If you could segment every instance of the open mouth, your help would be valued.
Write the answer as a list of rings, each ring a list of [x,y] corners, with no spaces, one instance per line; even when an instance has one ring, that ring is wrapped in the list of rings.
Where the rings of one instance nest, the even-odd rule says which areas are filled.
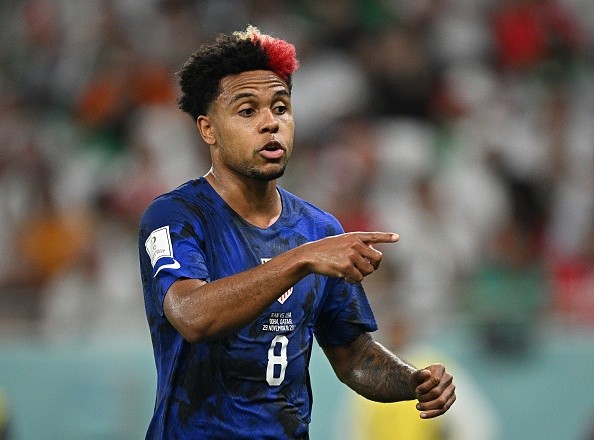
[[[284,154],[284,150],[278,142],[270,142],[264,146],[264,148],[260,150],[260,155],[268,159],[277,159],[281,158]]]

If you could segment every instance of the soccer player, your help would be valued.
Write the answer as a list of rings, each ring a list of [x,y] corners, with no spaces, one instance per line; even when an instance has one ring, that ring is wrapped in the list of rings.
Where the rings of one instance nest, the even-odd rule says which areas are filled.
[[[385,402],[417,399],[421,418],[431,418],[444,414],[456,399],[452,377],[440,363],[417,370],[377,343],[370,334],[378,328],[360,281],[379,267],[382,255],[373,245],[398,241],[398,234],[382,232],[345,233],[335,218],[278,186],[293,147],[294,123],[291,102],[291,76],[298,66],[294,46],[249,27],[245,31],[220,36],[194,53],[179,72],[182,95],[178,105],[194,119],[199,133],[210,149],[212,167],[206,175],[186,183],[155,200],[144,213],[139,228],[140,263],[146,311],[151,334],[157,370],[157,388],[154,412],[147,434],[147,439],[308,439],[312,397],[308,368],[314,335],[341,381],[368,399]]]

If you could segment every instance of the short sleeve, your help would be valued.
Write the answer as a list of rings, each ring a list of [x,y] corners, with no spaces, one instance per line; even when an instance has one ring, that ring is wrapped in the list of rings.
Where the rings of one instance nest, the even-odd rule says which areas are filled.
[[[173,200],[163,199],[156,199],[145,212],[140,222],[139,245],[141,268],[151,284],[152,299],[159,314],[163,316],[163,303],[165,295],[172,284],[179,279],[186,278],[200,279],[211,281],[205,261],[205,254],[200,245],[202,233],[198,222],[192,220],[182,205]]]
[[[327,286],[328,291],[320,313],[317,320],[315,330],[316,337],[320,346],[333,346],[342,345],[354,341],[361,333],[377,331],[378,326],[361,283],[351,284],[339,277],[330,281]]]

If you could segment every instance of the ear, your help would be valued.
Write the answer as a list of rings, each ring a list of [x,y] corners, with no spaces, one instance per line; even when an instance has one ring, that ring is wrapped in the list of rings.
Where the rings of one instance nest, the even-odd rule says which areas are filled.
[[[216,141],[212,124],[210,118],[207,116],[202,115],[198,117],[196,124],[199,132],[204,141],[209,145],[215,145]]]

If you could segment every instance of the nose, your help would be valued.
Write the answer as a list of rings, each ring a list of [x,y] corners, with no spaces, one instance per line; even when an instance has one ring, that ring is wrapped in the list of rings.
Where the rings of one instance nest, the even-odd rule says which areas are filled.
[[[279,125],[278,121],[272,111],[268,110],[263,113],[263,119],[261,123],[260,131],[263,133],[276,133],[279,129]]]

